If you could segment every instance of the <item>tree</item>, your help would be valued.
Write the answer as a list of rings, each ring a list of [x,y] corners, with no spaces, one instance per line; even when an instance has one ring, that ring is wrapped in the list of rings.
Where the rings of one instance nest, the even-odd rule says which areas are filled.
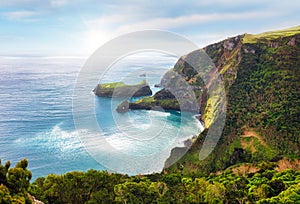
[[[5,165],[1,165],[1,159],[0,162],[0,203],[31,203],[31,202],[28,196],[28,189],[30,185],[30,180],[32,176],[31,172],[27,169],[28,163],[27,159],[23,159],[19,162],[18,162],[14,168],[10,168],[10,162],[8,161]]]
[[[4,204],[8,204],[12,203],[12,199],[8,188],[2,184],[0,186],[0,203]]]
[[[116,201],[126,204],[132,203],[135,204],[142,204],[155,203],[155,202],[160,196],[157,190],[153,189],[153,185],[157,185],[150,182],[138,182],[140,183],[132,182],[124,182],[126,183],[119,184],[115,186],[115,192],[117,196]]]
[[[1,163],[1,158],[0,161],[0,184],[8,185],[7,184],[7,180],[6,176],[7,178],[7,173],[10,166],[10,161],[7,161],[4,167]]]
[[[205,201],[209,203],[223,203],[223,201],[226,195],[226,189],[223,184],[222,184],[215,182],[212,184],[208,185],[207,190],[205,194]]]
[[[262,185],[257,187],[257,188],[254,189],[253,194],[256,200],[259,200],[264,199],[269,197],[271,192],[271,188],[270,186],[266,184],[262,184]]]
[[[276,179],[274,180],[272,180],[269,184],[272,189],[271,194],[272,198],[274,196],[276,196],[280,193],[285,190],[285,185],[282,180]]]

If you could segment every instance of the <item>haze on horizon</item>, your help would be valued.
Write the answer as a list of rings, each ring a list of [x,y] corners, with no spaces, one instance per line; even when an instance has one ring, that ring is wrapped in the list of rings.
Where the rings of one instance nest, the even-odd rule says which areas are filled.
[[[0,55],[35,55],[58,56],[87,56],[104,43],[119,35],[135,31],[149,29],[156,29],[174,32],[190,39],[201,47],[231,36],[246,33],[258,33],[266,31],[286,28],[299,25],[300,19],[300,4],[292,0],[281,1],[277,0],[271,0],[261,1],[257,0],[249,1],[219,0],[203,1],[193,0],[188,3],[177,0],[171,1],[163,0],[155,2],[148,0],[132,0],[124,1],[120,0],[113,2],[106,0],[100,2],[96,0],[47,0],[43,1],[37,0],[0,0],[0,42],[2,47]]]

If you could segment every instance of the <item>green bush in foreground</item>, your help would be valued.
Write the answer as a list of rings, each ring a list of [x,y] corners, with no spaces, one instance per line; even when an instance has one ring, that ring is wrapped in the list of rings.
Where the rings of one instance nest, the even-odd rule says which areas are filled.
[[[49,175],[44,178],[37,178],[30,186],[29,193],[45,203],[70,203],[74,204],[85,203],[90,204],[95,203],[146,203],[144,204],[153,203],[300,203],[300,171],[288,170],[281,172],[274,171],[275,166],[270,164],[270,168],[261,168],[257,173],[249,173],[243,176],[235,174],[227,170],[219,175],[214,174],[199,177],[194,175],[183,175],[179,173],[165,174],[157,174],[130,176],[102,171],[90,170],[86,172],[71,172],[61,175]]]
[[[30,185],[30,180],[32,176],[31,172],[27,169],[28,163],[29,162],[25,159],[24,159],[19,162],[18,162],[14,168],[10,168],[10,163],[9,161],[4,165],[1,164],[1,159],[0,162],[0,203],[7,204],[14,203],[15,204],[31,203],[31,201],[28,196],[28,189]]]
[[[72,204],[125,203],[190,203],[259,203],[263,204],[268,203],[300,203],[300,171],[295,171],[290,169],[280,172],[274,171],[275,165],[273,163],[268,164],[268,168],[260,168],[259,172],[242,175],[235,174],[229,169],[218,175],[214,174],[204,176],[188,175],[182,175],[181,173],[163,174],[155,174],[131,176],[102,171],[90,170],[86,172],[71,172],[61,175],[50,174],[44,178],[38,178],[30,185],[31,173],[27,168],[29,162],[25,158],[17,163],[14,168],[10,168],[10,161],[3,165],[0,162],[0,203],[4,204],[17,203],[22,204],[32,203],[28,196],[29,194],[42,201],[46,204],[59,204],[68,203]]]

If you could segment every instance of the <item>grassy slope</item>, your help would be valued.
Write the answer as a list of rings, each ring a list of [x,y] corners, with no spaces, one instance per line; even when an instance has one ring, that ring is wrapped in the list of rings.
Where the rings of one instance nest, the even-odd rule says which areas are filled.
[[[299,44],[300,40],[300,27],[295,28],[255,35],[246,34],[242,37],[241,44],[236,43],[236,47],[232,50],[228,51],[223,48],[224,41],[207,47],[206,51],[211,57],[217,66],[224,79],[228,98],[227,116],[223,134],[217,146],[212,154],[205,161],[199,161],[198,154],[205,136],[205,132],[200,135],[195,143],[186,155],[167,171],[180,171],[184,173],[190,173],[200,171],[207,172],[214,171],[225,168],[236,163],[245,162],[254,162],[264,160],[271,160],[275,155],[280,155],[299,158],[300,134],[299,113],[300,101],[299,91],[300,83],[300,48]],[[257,133],[266,142],[267,146],[262,145],[261,141],[254,137],[243,137],[243,133],[250,129]],[[246,151],[242,151],[236,148],[241,148]]]
[[[123,82],[111,82],[113,83],[107,83],[101,84],[99,85],[103,88],[112,88],[123,87],[127,85]]]
[[[98,84],[96,88],[94,89],[94,93],[99,96],[110,97],[125,97],[125,96],[137,93],[139,95],[141,94],[150,95],[151,93],[150,87],[147,86],[149,86],[145,80],[144,80],[139,83],[134,85],[130,85],[126,84],[123,82],[116,82],[110,83]],[[138,93],[141,88],[145,88],[144,91],[146,93]]]
[[[300,27],[300,26],[296,26],[298,27],[295,27],[283,30],[274,31],[261,33],[262,34],[245,34],[245,38],[244,36],[243,41],[244,44],[251,43],[251,44],[256,43],[261,40],[274,40],[278,38],[291,36],[299,33]]]
[[[138,84],[134,85],[128,85],[123,82],[116,82],[108,83],[100,84],[98,85],[102,87],[100,88],[108,89],[112,89],[116,88],[127,87],[141,85],[147,85],[146,81],[144,80]]]

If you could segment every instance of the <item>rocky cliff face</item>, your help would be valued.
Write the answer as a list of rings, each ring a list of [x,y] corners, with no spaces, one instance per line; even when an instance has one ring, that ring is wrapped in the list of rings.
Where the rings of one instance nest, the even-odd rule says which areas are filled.
[[[206,133],[201,134],[186,156],[185,156],[169,169],[171,171],[182,167],[181,171],[186,172],[219,170],[235,163],[244,162],[252,162],[262,160],[270,160],[274,157],[280,155],[299,157],[300,137],[300,95],[300,26],[286,30],[264,33],[256,35],[246,34],[224,40],[224,41],[207,46],[204,49],[215,65],[217,72],[210,74],[209,78],[213,79],[214,74],[219,73],[223,79],[227,97],[227,109],[225,126],[220,140],[213,153],[205,160],[199,161],[197,152],[201,149]],[[189,84],[200,82],[199,75],[192,70],[190,65],[184,61],[195,52],[180,58],[172,70],[184,75]],[[208,129],[215,119],[213,113],[219,103],[213,103],[208,97],[202,97],[202,119]],[[205,79],[206,85],[198,83],[199,89],[205,90],[210,86],[209,79]],[[232,160],[237,149],[246,156],[242,156],[238,159]],[[162,81],[162,85],[171,76],[168,72]]]

